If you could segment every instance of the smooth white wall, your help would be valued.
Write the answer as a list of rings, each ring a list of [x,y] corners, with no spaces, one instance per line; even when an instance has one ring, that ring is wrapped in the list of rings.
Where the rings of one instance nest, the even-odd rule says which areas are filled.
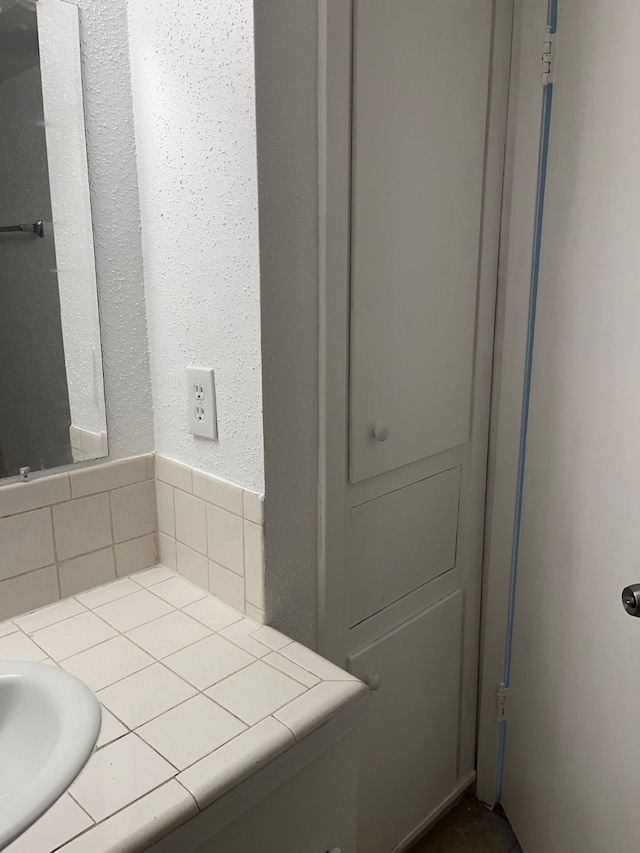
[[[318,46],[318,0],[255,0],[256,103],[260,220],[260,248],[266,488],[265,517],[267,530],[265,590],[267,619],[290,636],[313,647],[316,643],[317,598],[318,372],[318,135],[317,128]]]
[[[251,489],[264,491],[256,145],[253,37],[253,10],[250,0],[196,0],[176,5],[175,0],[129,0],[130,43],[153,395],[156,451]],[[216,443],[188,434],[185,369],[189,364],[215,369],[219,439]]]

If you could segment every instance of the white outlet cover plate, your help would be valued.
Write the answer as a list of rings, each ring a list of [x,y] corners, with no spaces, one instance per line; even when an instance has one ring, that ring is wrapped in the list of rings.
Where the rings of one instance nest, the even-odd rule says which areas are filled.
[[[217,439],[217,420],[214,371],[210,368],[188,367],[186,371],[187,381],[187,397],[189,432],[194,435],[213,440]]]

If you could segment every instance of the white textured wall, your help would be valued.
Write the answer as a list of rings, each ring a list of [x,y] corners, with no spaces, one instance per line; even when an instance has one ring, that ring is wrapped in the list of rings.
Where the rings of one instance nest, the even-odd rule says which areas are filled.
[[[130,45],[150,348],[156,444],[157,451],[252,489],[264,489],[260,333],[257,191],[254,92],[253,15],[251,0],[195,0],[177,5],[174,0],[129,0]],[[219,434],[217,443],[192,437],[187,431],[185,367],[192,364],[215,368]]]
[[[80,11],[80,31],[87,148],[94,233],[110,457],[117,458],[150,451],[153,447],[153,424],[142,265],[138,188],[137,182],[127,27],[126,0],[74,0]]]

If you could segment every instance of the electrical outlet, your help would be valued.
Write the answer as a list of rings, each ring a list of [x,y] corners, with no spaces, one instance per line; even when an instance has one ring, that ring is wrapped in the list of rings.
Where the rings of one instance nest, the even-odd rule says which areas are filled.
[[[189,432],[195,435],[211,439],[217,439],[217,424],[214,373],[212,369],[193,367],[188,367],[186,371],[187,377],[187,396],[189,427]]]

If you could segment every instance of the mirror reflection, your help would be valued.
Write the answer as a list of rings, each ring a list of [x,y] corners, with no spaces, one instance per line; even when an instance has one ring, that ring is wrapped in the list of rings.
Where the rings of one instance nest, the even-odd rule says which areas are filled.
[[[25,469],[40,470],[107,455],[107,440],[99,324],[82,95],[77,7],[57,0],[0,0],[0,477],[15,476]]]

